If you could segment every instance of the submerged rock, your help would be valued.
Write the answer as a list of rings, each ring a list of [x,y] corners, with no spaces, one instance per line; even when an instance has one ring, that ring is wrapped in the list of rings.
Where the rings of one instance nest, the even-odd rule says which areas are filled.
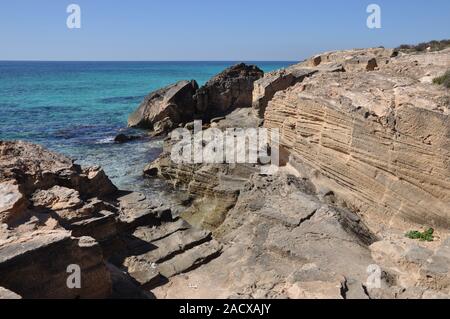
[[[141,136],[131,135],[121,134],[119,134],[115,137],[114,142],[117,143],[121,144],[137,140],[142,138]]]

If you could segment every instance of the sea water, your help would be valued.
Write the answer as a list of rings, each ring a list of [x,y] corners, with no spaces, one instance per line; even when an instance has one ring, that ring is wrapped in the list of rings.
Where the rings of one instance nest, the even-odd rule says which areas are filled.
[[[125,144],[114,144],[114,137],[126,129],[128,115],[136,109],[145,96],[150,92],[177,81],[195,79],[201,86],[211,77],[235,62],[0,62],[0,140],[24,140],[39,144],[49,149],[71,157],[80,165],[100,165],[117,186],[122,189],[148,192],[151,188],[158,188],[157,181],[150,185],[142,177],[143,167],[158,156],[162,149],[162,140],[146,138]],[[288,66],[291,62],[253,62],[266,72]],[[146,132],[135,130],[128,133],[146,136]]]

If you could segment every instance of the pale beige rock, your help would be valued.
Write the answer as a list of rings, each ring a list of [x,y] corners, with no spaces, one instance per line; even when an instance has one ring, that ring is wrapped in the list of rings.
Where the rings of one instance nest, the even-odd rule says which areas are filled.
[[[193,97],[199,86],[195,81],[181,81],[151,93],[144,100],[135,112],[131,114],[128,120],[128,126],[152,129],[156,129],[158,134],[174,128],[180,123],[186,120],[191,120],[196,110],[196,103]],[[171,124],[169,125],[166,119],[170,120]],[[167,122],[164,126],[162,121]]]
[[[264,75],[266,76],[254,82],[253,99],[252,106],[258,116],[263,118],[268,102],[272,99],[276,92],[284,90],[297,83],[303,81],[303,79],[317,72],[317,70],[301,69],[291,69],[275,71]]]
[[[313,281],[309,282],[297,282],[287,289],[287,296],[291,299],[343,299],[341,292],[343,288],[341,282],[330,282]]]
[[[420,83],[417,77],[422,75],[425,68],[434,63],[432,58],[417,58],[406,72],[399,66],[409,63],[410,57],[398,57],[392,63],[385,53],[374,51],[389,63],[376,71],[364,73],[345,66],[347,73],[329,73],[321,72],[284,91],[278,92],[270,102],[266,111],[265,127],[281,130],[281,145],[292,157],[292,161],[299,169],[309,173],[314,184],[331,190],[346,201],[349,206],[362,213],[366,221],[376,227],[383,225],[402,224],[404,220],[439,227],[448,227],[450,223],[450,143],[448,137],[450,133],[449,109],[450,95],[448,90],[436,85]],[[450,53],[440,53],[443,57],[438,67],[450,67]],[[345,58],[348,53],[343,53],[344,58],[334,58],[333,54],[329,55],[331,60],[347,63],[355,58]],[[372,55],[370,49],[366,55]]]
[[[87,214],[83,214],[83,210],[78,210],[85,204],[80,198],[79,193],[75,190],[59,186],[55,186],[47,190],[40,190],[34,193],[31,200],[34,206],[42,209],[46,209],[54,212],[61,218],[68,221],[72,221],[80,218],[87,217]]]
[[[3,223],[9,222],[11,219],[20,217],[26,208],[27,204],[26,199],[20,191],[19,186],[16,182],[10,180],[8,181],[0,182],[0,224]]]
[[[0,287],[0,299],[12,300],[15,299],[23,299],[19,295],[9,290],[2,287]]]

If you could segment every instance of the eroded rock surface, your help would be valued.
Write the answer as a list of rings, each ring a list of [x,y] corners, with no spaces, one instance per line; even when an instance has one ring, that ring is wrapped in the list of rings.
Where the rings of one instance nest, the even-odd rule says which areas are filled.
[[[213,240],[209,232],[192,228],[188,223],[172,217],[171,208],[150,200],[140,193],[118,191],[100,168],[92,167],[83,169],[64,156],[52,153],[39,146],[23,142],[0,142],[0,183],[1,213],[0,236],[0,276],[0,298],[15,298],[19,296],[26,298],[154,298],[149,290],[144,288],[147,283],[141,278],[153,275],[152,285],[164,284],[171,276],[193,269],[218,256],[222,246]],[[79,271],[81,287],[69,288],[68,283],[74,271]],[[157,266],[137,269],[131,266],[135,261],[145,260]]]
[[[406,55],[382,48],[324,53],[284,70],[273,72],[254,83],[253,110],[248,113],[248,119],[264,116],[264,127],[281,130],[282,169],[273,176],[261,176],[258,165],[174,164],[169,155],[173,142],[168,138],[164,155],[145,169],[149,175],[162,177],[189,193],[186,210],[180,214],[197,225],[212,230],[214,238],[223,244],[223,252],[219,257],[189,273],[174,276],[169,283],[153,290],[155,296],[162,298],[343,298],[449,298],[447,256],[450,186],[448,117],[450,100],[448,90],[431,84],[430,78],[440,75],[448,68],[450,50],[420,55]],[[435,242],[420,242],[405,238],[405,231],[429,226],[437,226]],[[243,121],[230,115],[213,122],[215,128],[223,129],[239,126]]]
[[[128,123],[129,126],[149,129],[155,134],[160,134],[167,133],[182,124],[184,125],[196,119],[210,121],[217,117],[239,108],[250,107],[252,100],[252,92],[254,88],[254,82],[262,77],[264,73],[258,67],[241,63],[233,66],[225,70],[210,80],[202,87],[198,89],[198,84],[194,80],[190,81],[183,81],[173,84],[149,94],[134,113],[129,116]]]
[[[450,50],[412,55],[378,48],[324,53],[289,68],[265,75],[257,68],[240,65],[228,69],[197,90],[191,81],[179,85],[188,85],[186,119],[168,110],[182,111],[184,101],[176,84],[150,96],[145,107],[153,131],[166,132],[180,125],[193,132],[195,118],[209,119],[203,127],[216,129],[265,127],[280,130],[282,159],[279,169],[272,174],[262,173],[260,164],[175,164],[170,155],[176,141],[167,137],[162,155],[144,169],[146,176],[164,178],[181,192],[178,204],[163,204],[136,192],[118,191],[99,167],[81,168],[65,157],[24,142],[0,142],[0,288],[0,297],[45,298],[49,297],[80,298],[329,298],[333,299],[376,298],[448,298],[450,294],[450,255],[448,227],[450,223],[449,90],[431,84],[431,79],[445,72],[449,65]],[[65,284],[68,263],[80,265],[84,280],[83,289],[68,290]],[[406,231],[426,227],[435,226],[434,242],[422,242],[404,237]]]
[[[196,111],[196,104],[193,97],[198,88],[198,84],[194,81],[181,81],[177,83],[166,87],[149,94],[134,113],[129,117],[128,122],[129,126],[152,129],[156,130],[156,133],[161,133],[177,127],[181,123],[193,117]]]
[[[242,63],[231,67],[214,77],[198,90],[195,97],[197,101],[197,106],[198,110],[208,115],[209,117],[229,112],[237,108],[242,108],[249,107],[252,102],[252,94],[254,87],[254,82],[262,77],[264,74],[257,66],[248,66]]]
[[[337,73],[321,72],[284,91],[280,91],[269,103],[265,117],[265,127],[279,129],[281,133],[281,144],[291,155],[293,160],[308,168],[315,183],[333,191],[346,200],[353,209],[358,210],[373,223],[388,224],[407,221],[439,227],[448,227],[450,220],[450,180],[449,107],[450,93],[444,88],[421,81],[423,76],[437,74],[443,61],[447,61],[446,67],[450,67],[450,50],[416,57],[404,56],[388,59],[382,58],[377,70],[370,72],[341,72]],[[353,61],[352,54],[345,60]]]

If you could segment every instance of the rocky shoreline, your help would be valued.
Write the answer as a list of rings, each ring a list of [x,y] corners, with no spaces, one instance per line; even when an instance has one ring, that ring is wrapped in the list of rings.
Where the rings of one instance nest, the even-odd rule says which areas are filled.
[[[162,204],[139,193],[118,190],[99,167],[82,168],[67,158],[26,142],[0,142],[0,298],[325,298],[340,299],[419,298],[450,298],[450,120],[450,94],[447,88],[431,83],[450,68],[450,49],[412,54],[381,48],[324,53],[285,69],[265,74],[255,66],[239,64],[224,71],[199,88],[195,81],[182,81],[149,94],[129,119],[129,126],[148,129],[154,135],[166,135],[163,154],[143,170],[147,178],[163,178],[177,191],[176,201]],[[261,174],[261,163],[241,164],[173,163],[171,155],[175,142],[169,132],[180,127],[193,132],[194,120],[204,120],[203,128],[224,131],[230,128],[263,128],[280,131],[280,162],[277,174]],[[419,241],[405,237],[406,231],[427,229],[434,228],[434,242]],[[78,265],[81,271],[81,288],[70,289],[67,284],[69,265]],[[120,142],[128,142],[127,136],[121,136]]]

